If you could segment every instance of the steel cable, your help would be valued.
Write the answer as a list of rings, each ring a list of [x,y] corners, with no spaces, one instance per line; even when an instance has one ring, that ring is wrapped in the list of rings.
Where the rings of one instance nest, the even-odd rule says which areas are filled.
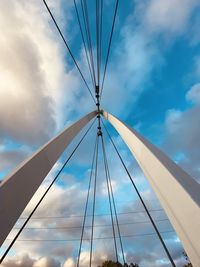
[[[93,170],[95,157],[97,145],[97,137],[96,139],[94,149],[92,160],[91,166],[90,177],[89,182],[87,195],[85,207],[83,223],[82,227],[80,243],[79,250],[78,254],[77,267],[79,266],[81,251],[83,239],[84,231],[85,227],[86,217],[88,205],[89,198],[91,185]]]
[[[118,233],[120,244],[122,255],[122,257],[124,265],[125,265],[126,261],[125,263],[125,258],[123,246],[122,241],[121,235],[117,213],[115,202],[112,186],[111,177],[110,178],[110,173],[108,165],[108,162],[106,154],[105,144],[102,136],[103,144],[103,150],[105,161],[106,166],[108,175],[108,179],[111,193],[113,205],[115,215],[116,223],[118,231]]]
[[[95,99],[83,75],[77,62],[76,61],[75,57],[74,57],[72,52],[68,45],[66,40],[59,27],[50,9],[45,0],[42,0],[53,21],[60,35],[63,40],[66,47],[72,59],[80,74],[90,94],[95,104]]]
[[[105,130],[106,130],[108,136],[122,164],[133,186],[144,208],[151,222],[158,237],[167,255],[169,260],[171,263],[173,267],[177,267],[176,266],[169,252],[167,247],[166,246],[164,241],[161,236],[159,231],[152,217],[147,208],[146,204],[145,204],[143,199],[141,195],[136,186],[136,185],[127,168],[122,157],[119,152],[110,134],[107,129],[107,128],[104,123],[103,120],[101,120]]]
[[[106,180],[108,195],[109,204],[111,217],[112,226],[113,234],[114,247],[115,249],[116,261],[118,262],[117,244],[116,240],[115,229],[114,225],[113,214],[111,200],[111,194],[109,186],[108,175],[106,163],[105,152],[104,147],[103,136],[101,135],[102,146],[103,156],[105,172]]]
[[[100,99],[101,99],[104,86],[105,79],[106,73],[108,62],[109,57],[110,53],[110,51],[112,40],[114,29],[116,18],[119,2],[119,0],[116,1],[116,2],[114,14],[112,26],[111,30],[111,34],[110,35],[108,49],[106,59],[104,70],[102,82],[101,88]]]
[[[90,251],[89,266],[91,267],[92,263],[93,244],[94,227],[94,217],[95,211],[96,195],[96,186],[97,182],[98,168],[98,158],[99,142],[99,136],[97,136],[97,142],[96,153],[95,170],[94,184],[93,199],[92,217],[92,221],[91,236]]]
[[[74,0],[74,5],[75,9],[78,22],[80,30],[83,43],[84,47],[84,51],[85,51],[86,58],[88,65],[90,74],[94,88],[95,88],[95,82],[92,72],[89,60],[88,53],[86,46],[85,39],[83,32],[83,29],[82,29],[80,17],[78,9],[76,2],[76,0]]]

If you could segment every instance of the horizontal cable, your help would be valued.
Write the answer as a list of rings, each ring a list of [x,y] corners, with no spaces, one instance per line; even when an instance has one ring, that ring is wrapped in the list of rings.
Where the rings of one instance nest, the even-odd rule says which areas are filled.
[[[70,227],[66,226],[67,227],[62,226],[64,227],[27,227],[23,230],[28,229],[26,230],[31,229],[33,230],[40,229],[38,230],[42,229],[40,230],[49,229],[47,230],[54,229],[78,229],[83,227],[81,226],[74,226]],[[127,225],[131,225],[145,223],[152,223],[149,221],[140,221],[136,222],[131,222],[123,223],[119,223],[119,226]],[[107,224],[97,224],[92,227],[110,227],[113,225]],[[160,222],[169,221],[168,219],[158,219],[160,220],[155,220],[156,222]],[[84,226],[86,229],[86,227],[89,228],[93,226],[90,225]],[[15,227],[12,229],[20,229],[19,227]],[[114,225],[116,226],[115,222]]]
[[[83,215],[68,215],[66,216],[49,216],[43,217],[45,216],[37,217],[32,217],[32,219],[68,219],[66,218],[70,219],[74,217],[83,217]],[[133,211],[131,212],[127,212],[117,213],[117,215],[122,215],[140,213],[146,213],[146,211]],[[111,215],[108,213],[104,214],[98,214],[94,215],[98,217],[109,216]],[[164,211],[163,209],[157,209],[153,210],[148,210],[151,212],[155,212]],[[91,214],[90,214],[85,217],[90,217],[93,215]],[[22,218],[18,218],[21,219],[25,219],[28,217],[20,217]]]
[[[51,242],[68,242],[79,241],[80,243],[80,239],[19,239],[15,241],[18,242]],[[156,233],[142,233],[144,234],[127,235],[120,236],[123,238],[132,238],[136,237],[151,236],[156,236]],[[113,239],[113,236],[108,236],[106,237],[94,237],[93,240],[100,240],[109,239]],[[174,230],[170,230],[168,231],[164,231],[160,232],[161,234],[174,233],[176,232]],[[90,241],[90,239],[89,238],[85,238],[82,240],[86,241]],[[13,240],[11,239],[5,239],[8,240]],[[117,235],[116,238],[119,238]]]

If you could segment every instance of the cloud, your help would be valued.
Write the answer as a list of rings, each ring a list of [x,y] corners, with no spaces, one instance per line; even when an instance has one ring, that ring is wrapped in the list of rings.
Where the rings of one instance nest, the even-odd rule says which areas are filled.
[[[200,83],[199,83],[197,84],[196,84],[187,92],[186,97],[187,100],[192,102],[194,104],[200,104]]]
[[[63,266],[64,267],[75,267],[75,263],[73,259],[74,258],[70,258],[66,260]]]
[[[0,112],[1,137],[8,136],[21,141],[26,142],[34,141],[38,142],[37,138],[42,141],[46,140],[50,136],[48,132],[55,129],[55,124],[53,108],[53,99],[47,90],[45,93],[45,87],[47,87],[46,74],[41,65],[45,64],[47,60],[44,55],[39,49],[36,43],[37,37],[41,41],[41,32],[35,36],[31,30],[30,25],[33,20],[33,13],[35,20],[35,28],[39,28],[40,21],[44,25],[43,20],[38,19],[34,9],[30,15],[31,10],[25,5],[24,12],[21,4],[13,4],[10,9],[11,1],[8,5],[5,1],[1,1],[1,11],[2,15],[1,20],[3,25],[3,37],[0,42],[1,54],[1,75],[0,80],[1,84],[0,99],[1,99]],[[44,42],[41,42],[42,50],[48,49],[55,55],[57,51],[56,45],[44,45]],[[44,29],[42,38],[50,39],[44,36]]]
[[[122,119],[126,119],[130,112],[133,111],[133,106],[144,91],[151,87],[152,76],[159,76],[159,72],[166,63],[165,55],[169,47],[169,42],[174,43],[177,39],[178,35],[189,31],[192,15],[197,7],[200,5],[198,0],[168,0],[164,1],[154,0],[149,1],[135,1],[134,6],[119,33],[116,25],[115,35],[119,35],[120,41],[117,45],[113,47],[107,73],[102,100],[103,108],[117,115],[120,115]]]
[[[119,33],[118,31],[117,24],[115,34],[120,38],[120,42],[113,46],[111,57],[107,71],[107,75],[105,83],[102,100],[103,108],[118,115],[119,113],[121,118],[125,119],[133,109],[133,106],[144,91],[150,88],[152,76],[159,76],[159,72],[166,63],[165,55],[169,48],[169,43],[174,43],[180,34],[188,32],[193,13],[195,12],[196,8],[200,6],[199,1],[195,0],[168,0],[164,1],[154,0],[149,1],[135,1],[134,6]],[[114,100],[112,101],[114,95]]]
[[[33,265],[33,267],[60,267],[60,263],[54,259],[52,258],[51,258],[44,257],[36,261]]]
[[[147,36],[144,30],[139,26],[135,28],[134,22],[127,20],[127,24],[122,29],[120,34],[121,40],[113,53],[113,57],[109,66],[102,99],[104,108],[110,112],[112,112],[117,115],[119,114],[123,117],[128,116],[133,107],[133,105],[138,99],[142,92],[146,89],[151,76],[157,69],[165,63],[160,49],[149,36]],[[110,102],[112,98],[114,102]]]
[[[1,130],[0,135],[0,139],[10,138],[18,142],[37,145],[45,142],[69,118],[69,114],[77,107],[76,103],[77,97],[82,101],[89,98],[86,91],[80,89],[80,81],[76,71],[69,66],[65,59],[65,49],[61,40],[50,20],[42,1],[29,2],[23,1],[17,2],[13,1],[1,1],[0,5],[1,15],[1,24],[2,32],[0,40],[0,48],[1,52],[0,59],[0,126]],[[62,12],[59,7],[60,3],[59,0],[55,8],[52,8],[55,14],[59,13],[62,18]],[[65,17],[65,24],[69,23],[68,17]],[[68,53],[66,58],[69,59]]]
[[[76,69],[69,65],[70,57],[65,48],[62,41],[53,24],[50,17],[41,1],[28,2],[24,0],[17,2],[13,0],[9,1],[1,1],[0,6],[0,21],[2,30],[2,34],[0,38],[0,50],[1,48],[0,60],[0,144],[2,148],[0,151],[0,159],[1,157],[0,169],[4,174],[11,170],[36,148],[47,141],[59,130],[81,115],[92,110],[92,102],[86,88],[82,89],[82,83]],[[68,35],[71,16],[71,3],[65,3],[65,15],[63,12],[61,1],[47,1],[63,30]],[[13,147],[8,148],[6,143],[10,140],[13,144]],[[79,63],[83,67],[86,65],[84,59]],[[27,145],[27,151],[23,149],[24,145]],[[81,105],[76,105],[78,100]],[[69,36],[74,36],[71,32]],[[80,55],[78,51],[76,56]]]
[[[22,253],[29,253],[29,257],[35,264],[30,267],[59,266],[58,261],[62,265],[69,267],[75,266],[79,242],[75,241],[69,242],[24,242],[19,240],[45,239],[43,240],[69,240],[80,239],[81,229],[83,218],[78,215],[83,215],[83,209],[87,191],[83,190],[84,180],[81,184],[77,182],[72,186],[71,184],[64,188],[57,184],[51,190],[38,210],[33,217],[36,218],[31,220],[20,236],[18,241],[13,248],[13,253],[18,255]],[[95,241],[94,239],[93,261],[95,266],[108,259],[115,259],[113,239],[97,240],[98,237],[112,237],[112,230],[110,216],[95,216],[95,225],[100,225],[94,229]],[[138,262],[156,261],[156,255],[165,258],[165,255],[160,253],[160,246],[155,236],[148,237],[123,238],[124,249],[127,255],[127,261],[129,261],[131,256]],[[118,216],[120,224],[125,224],[120,226],[121,231],[121,235],[134,235],[154,232],[150,223],[140,223],[148,220],[146,213],[135,213],[122,214]],[[117,212],[130,212],[143,210],[139,201],[133,199],[130,203],[125,203],[117,204]],[[81,258],[81,266],[88,266],[89,256],[89,241],[84,241],[83,244]],[[52,177],[48,177],[49,181],[45,183],[37,194],[28,206],[26,211],[21,216],[26,217],[35,205],[39,196],[53,177],[53,172]],[[143,194],[150,210],[154,208],[154,203],[151,207],[151,195],[147,190]],[[104,198],[104,205],[98,205],[99,197],[97,199],[96,214],[105,213],[104,208],[107,205]],[[169,229],[169,223],[157,222],[160,229],[164,230]],[[163,212],[153,213],[155,219],[166,218]],[[87,227],[84,233],[84,238],[90,238],[91,232],[91,228]],[[15,258],[9,257],[6,262],[11,264],[4,267],[12,266],[12,262],[17,262]],[[141,252],[141,247],[151,247],[151,251],[145,253]],[[86,225],[91,226],[91,217],[87,217]],[[8,238],[12,239],[17,230],[13,230]],[[23,221],[21,218],[15,227],[19,227]],[[120,248],[118,245],[118,252],[120,256]],[[53,258],[49,260],[49,254]],[[153,266],[161,266],[159,263]],[[47,227],[56,229],[45,229]],[[56,265],[45,265],[46,263]],[[59,165],[54,170],[55,173]],[[91,214],[90,210],[87,214]],[[135,223],[133,224],[126,224],[127,223]],[[116,161],[115,168],[117,168]]]
[[[166,135],[166,140],[164,146],[166,150],[169,153],[174,156],[174,157],[183,168],[197,179],[200,179],[200,167],[199,162],[200,154],[199,149],[200,143],[199,139],[200,133],[200,116],[199,118],[200,110],[200,84],[196,84],[186,93],[186,100],[191,102],[193,105],[185,110],[172,109],[167,111],[165,123]]]
[[[23,255],[19,255],[7,260],[7,259],[3,262],[2,267],[32,267],[34,262],[34,259],[30,258],[28,254],[21,254]]]
[[[37,260],[32,258],[27,254],[22,254],[17,256],[16,256],[4,261],[4,263],[0,266],[5,267],[59,267],[61,266],[59,262],[56,260],[50,257],[43,257]]]
[[[148,29],[153,32],[159,32],[163,33],[175,34],[184,32],[187,27],[190,20],[192,14],[197,6],[199,6],[199,0],[168,0],[162,1],[156,0],[152,0],[147,3],[143,3],[143,5],[146,5],[146,11],[144,14],[144,23]]]

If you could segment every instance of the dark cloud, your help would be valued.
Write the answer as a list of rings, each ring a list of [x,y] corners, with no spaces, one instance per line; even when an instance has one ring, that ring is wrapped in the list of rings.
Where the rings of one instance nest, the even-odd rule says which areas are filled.
[[[0,101],[0,118],[1,138],[11,138],[26,143],[32,143],[37,144],[46,141],[49,137],[49,133],[54,131],[56,125],[55,123],[53,107],[53,100],[47,89],[48,84],[46,78],[45,73],[42,69],[42,65],[44,64],[44,57],[40,54],[40,50],[34,39],[37,37],[28,30],[26,23],[26,17],[19,17],[20,5],[13,4],[12,8],[8,10],[8,6],[5,1],[2,1],[0,5],[2,16],[1,20],[4,25],[10,26],[9,31],[4,31],[4,41],[0,41],[1,55],[1,67],[2,71]],[[12,20],[13,27],[10,25]],[[6,26],[1,29],[6,28]]]
[[[200,161],[199,163],[200,155],[200,149],[199,151],[200,143],[200,138],[199,140],[200,132],[200,98],[199,96],[200,92],[200,88],[199,83],[190,89],[187,94],[186,97],[187,100],[192,102],[193,106],[183,111],[175,109],[168,111],[165,123],[166,137],[164,145],[164,148],[169,154],[173,156],[176,161],[189,173],[200,182]]]

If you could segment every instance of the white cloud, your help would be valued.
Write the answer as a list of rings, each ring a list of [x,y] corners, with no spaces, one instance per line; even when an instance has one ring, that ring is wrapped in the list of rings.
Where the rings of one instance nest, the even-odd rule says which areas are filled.
[[[76,183],[64,188],[57,184],[52,189],[33,217],[40,217],[40,220],[32,219],[27,226],[27,228],[55,227],[59,228],[54,230],[36,229],[25,229],[20,236],[18,240],[37,239],[53,240],[66,239],[79,239],[81,229],[72,227],[81,226],[83,218],[72,216],[83,214],[83,204],[85,203],[86,191],[82,189],[83,184]],[[27,242],[19,241],[14,245],[12,253],[17,255],[23,253],[29,253],[29,257],[34,263],[31,267],[59,266],[58,261],[66,267],[73,267],[75,264],[79,242]],[[125,252],[128,253],[127,260],[132,256],[138,263],[141,261],[147,262],[148,260],[153,262],[160,251],[159,242],[156,241],[154,236],[147,239],[143,237],[139,238],[123,238]],[[125,225],[130,222],[136,222],[149,221],[145,213],[140,213],[134,214],[130,213],[128,214],[119,215],[119,222],[125,224],[120,226],[122,235],[132,235],[145,233],[153,231],[151,225],[142,223]],[[95,266],[108,259],[115,260],[114,253],[113,239],[103,240],[95,240],[94,245],[93,261]],[[112,230],[110,216],[97,216],[95,219],[95,225],[104,225],[101,227],[95,227],[94,234],[95,238],[101,237],[112,236]],[[117,212],[126,212],[143,210],[138,200],[133,200],[128,203],[117,205]],[[88,242],[84,242],[81,255],[81,266],[87,267],[89,260]],[[151,195],[148,190],[143,194],[150,210],[155,208],[154,203],[150,203]],[[5,262],[5,267],[16,266],[11,264],[17,262],[16,258],[9,257]],[[36,198],[28,206],[22,217],[26,216],[29,214],[36,202]],[[151,246],[151,252],[147,253],[141,252],[141,247],[147,246]],[[52,217],[56,216],[67,217],[64,219],[41,219],[46,216]],[[86,228],[84,238],[89,238],[91,233],[91,228]],[[154,214],[155,219],[163,218],[163,212]],[[101,211],[95,210],[96,214],[102,213],[102,209],[105,203],[99,207]],[[86,225],[91,225],[91,217],[87,217]],[[47,182],[40,189],[40,193],[45,189]],[[16,230],[13,230],[9,237],[12,238]],[[169,225],[160,225],[164,230]],[[18,228],[21,225],[22,221],[17,223]],[[125,195],[127,195],[127,191],[122,190]],[[37,191],[37,198],[40,196]],[[49,259],[49,254],[53,258]],[[23,264],[18,266],[25,267]],[[44,265],[48,263],[53,265]],[[117,168],[115,163],[115,169]],[[117,194],[115,194],[118,200]]]
[[[28,254],[22,254],[11,258],[12,259],[7,259],[3,262],[2,267],[32,267],[34,262],[35,261],[31,258],[30,258]]]
[[[11,1],[0,1],[0,22],[1,26],[0,47],[1,52],[0,57],[0,141],[1,148],[0,153],[1,162],[0,165],[0,170],[6,173],[12,169],[26,157],[30,154],[33,149],[32,144],[35,148],[48,140],[59,130],[66,124],[75,118],[93,109],[92,102],[88,93],[82,82],[76,69],[69,66],[67,61],[70,57],[44,5],[40,0],[28,2],[24,0],[18,2],[11,0]],[[61,1],[47,1],[51,8],[58,22],[64,30],[68,33],[68,25],[71,18],[71,7],[72,3],[65,3],[66,8],[64,17]],[[7,140],[11,140],[13,144],[17,143],[18,146],[7,148]],[[85,63],[84,60],[80,64],[83,68]],[[24,151],[24,144],[28,145]],[[80,105],[76,105],[78,100]]]
[[[114,53],[112,61],[109,66],[102,99],[103,103],[103,108],[118,115],[119,114],[123,117],[128,116],[134,105],[143,91],[146,89],[152,73],[160,67],[164,62],[160,49],[156,45],[149,37],[145,35],[145,31],[139,27],[137,28],[127,19],[127,24],[121,31],[121,41]]]
[[[173,34],[176,33],[182,33],[187,27],[192,13],[199,4],[199,0],[167,0],[163,1],[157,0],[150,0],[152,1],[147,1],[147,3],[145,3],[146,7],[146,11],[144,14],[144,22],[146,26],[150,31],[157,32],[161,32]]]
[[[106,181],[102,183],[101,184],[101,189],[100,189],[103,196],[108,196],[107,182]],[[118,185],[116,181],[111,179],[111,184],[113,193],[117,193],[116,192],[118,189]],[[110,186],[108,187],[110,188]],[[110,190],[112,189],[108,189]]]
[[[32,258],[27,254],[21,254],[17,256],[16,256],[4,261],[2,265],[0,266],[5,267],[59,267],[61,266],[59,262],[54,259],[50,257],[44,257],[37,260]]]
[[[36,261],[33,265],[33,267],[60,267],[60,263],[54,259],[52,258],[51,258],[44,257]]]
[[[190,101],[195,104],[196,104],[200,103],[200,83],[196,84],[193,86],[192,87],[187,93],[186,95],[186,99]]]
[[[75,265],[74,259],[72,258],[68,258],[65,262],[63,266],[64,267],[74,267]]]
[[[1,52],[0,59],[0,129],[1,127],[0,139],[11,138],[19,142],[31,144],[40,144],[47,140],[66,120],[71,112],[77,107],[75,99],[79,97],[82,102],[82,97],[88,99],[87,91],[80,89],[80,81],[76,71],[70,69],[65,60],[65,54],[66,48],[63,47],[61,38],[56,31],[44,6],[42,1],[24,1],[17,2],[13,1],[1,1],[0,6],[1,20],[1,27],[0,48]],[[53,9],[53,12],[62,15],[57,2],[57,9]],[[65,16],[65,25],[69,19]]]

